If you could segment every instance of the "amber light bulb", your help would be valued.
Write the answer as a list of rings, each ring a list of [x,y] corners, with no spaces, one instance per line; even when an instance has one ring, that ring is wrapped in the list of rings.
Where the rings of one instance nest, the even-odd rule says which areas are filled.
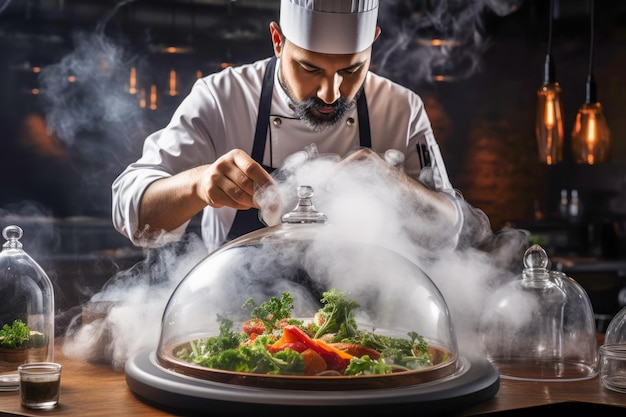
[[[611,148],[611,133],[606,120],[601,103],[597,102],[592,102],[583,104],[578,111],[572,133],[572,150],[576,163],[592,165],[599,163],[607,162],[610,158]]]
[[[573,158],[576,163],[592,165],[609,161],[611,150],[611,133],[604,115],[603,108],[597,98],[597,90],[595,77],[593,73],[594,31],[594,0],[589,0],[590,30],[590,40],[588,77],[586,83],[586,90],[585,101],[581,106],[577,114],[572,132],[572,150]]]
[[[550,165],[558,164],[562,159],[564,135],[563,120],[563,108],[561,98],[561,88],[555,77],[555,69],[551,54],[552,46],[552,32],[554,5],[554,0],[550,0],[550,8],[548,38],[548,48],[545,59],[543,83],[537,92],[537,101],[535,129],[538,151],[538,155],[540,162]]]
[[[557,82],[543,84],[537,92],[536,139],[537,137],[538,152],[540,161],[548,165],[556,164],[562,160],[563,140],[564,136],[562,103],[560,97],[561,93],[560,84]]]

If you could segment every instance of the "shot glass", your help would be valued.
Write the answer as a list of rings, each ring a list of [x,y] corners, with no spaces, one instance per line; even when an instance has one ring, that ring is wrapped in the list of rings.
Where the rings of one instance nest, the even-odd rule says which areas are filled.
[[[59,400],[60,382],[62,365],[50,362],[35,362],[33,363],[28,363],[18,366],[18,372],[20,379],[20,393],[22,406],[31,409],[51,409],[57,407]]]

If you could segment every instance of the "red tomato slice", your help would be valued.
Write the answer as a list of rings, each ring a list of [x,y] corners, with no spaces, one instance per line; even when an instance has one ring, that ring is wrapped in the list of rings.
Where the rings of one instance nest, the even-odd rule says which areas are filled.
[[[265,331],[265,327],[263,323],[259,320],[257,319],[250,319],[246,321],[245,321],[242,326],[242,331],[247,334],[249,335],[254,334],[263,334]]]

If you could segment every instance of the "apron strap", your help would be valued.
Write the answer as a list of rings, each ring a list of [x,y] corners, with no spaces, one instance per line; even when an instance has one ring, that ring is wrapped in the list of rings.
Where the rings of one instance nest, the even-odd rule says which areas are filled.
[[[268,63],[265,71],[261,94],[259,101],[259,110],[256,124],[255,137],[251,157],[260,164],[262,165],[266,142],[268,127],[268,122],[270,114],[273,91],[275,70],[277,58],[273,56]]]
[[[359,129],[360,143],[360,147],[371,148],[371,135],[368,109],[366,97],[364,87],[357,99],[357,109]]]

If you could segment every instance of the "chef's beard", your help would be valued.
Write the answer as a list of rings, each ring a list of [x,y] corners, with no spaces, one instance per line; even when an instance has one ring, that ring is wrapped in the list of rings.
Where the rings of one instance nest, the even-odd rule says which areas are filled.
[[[317,97],[312,97],[299,102],[294,101],[294,110],[299,118],[313,131],[320,132],[336,125],[340,122],[353,105],[354,101],[341,97],[331,104],[327,104]],[[322,113],[315,111],[321,107],[331,107],[335,110],[331,113]]]
[[[316,97],[311,97],[301,101],[297,101],[284,81],[279,77],[279,82],[287,96],[292,102],[294,111],[299,118],[304,122],[307,127],[316,132],[320,132],[324,130],[339,124],[348,111],[352,108],[357,98],[350,100],[344,97],[340,97],[333,104],[328,104]],[[315,111],[321,107],[333,107],[334,111],[328,114]]]

